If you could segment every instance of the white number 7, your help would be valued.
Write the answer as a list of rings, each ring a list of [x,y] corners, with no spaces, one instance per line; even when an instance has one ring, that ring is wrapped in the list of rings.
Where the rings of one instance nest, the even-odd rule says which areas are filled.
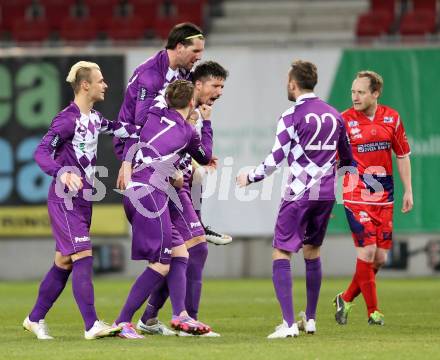
[[[328,144],[328,143],[332,137],[336,130],[337,125],[337,121],[335,117],[330,113],[325,113],[320,116],[314,113],[310,113],[305,116],[306,123],[309,123],[311,118],[315,119],[317,126],[316,130],[314,134],[306,146],[305,150],[336,150],[336,139],[332,144]],[[321,132],[321,127],[327,118],[330,118],[332,121],[332,129],[330,133],[324,142],[324,144],[321,144],[321,140],[314,144],[313,143]]]
[[[176,125],[176,122],[169,119],[165,117],[161,117],[160,122],[162,123],[164,122],[168,124],[169,125],[154,136],[154,137],[149,140],[147,144],[149,145],[156,139],[172,128],[172,127]]]

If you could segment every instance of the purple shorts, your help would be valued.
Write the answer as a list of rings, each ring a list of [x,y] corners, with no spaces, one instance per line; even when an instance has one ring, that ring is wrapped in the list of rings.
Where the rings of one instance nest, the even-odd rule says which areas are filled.
[[[147,260],[150,262],[158,262],[164,264],[169,264],[171,259],[172,233],[172,225],[168,205],[168,197],[164,192],[154,189],[152,192],[145,195],[136,202],[131,200],[128,192],[124,198],[124,207],[127,218],[132,226],[132,247],[131,258],[134,260]],[[138,186],[125,191],[129,192],[137,191],[142,187]]]
[[[195,237],[201,236],[205,235],[204,229],[198,216],[193,206],[190,195],[187,191],[179,191],[178,193],[180,201],[181,201],[182,209],[179,209],[176,204],[170,202],[170,210],[171,218],[173,225],[180,234],[183,241],[187,241]],[[177,238],[176,243],[177,245]],[[174,241],[173,244],[174,247]]]
[[[295,253],[305,245],[321,246],[324,238],[331,213],[335,200],[322,201],[300,200],[298,201],[282,201],[276,223],[275,228],[275,233],[273,241],[273,248]]]
[[[68,210],[63,202],[58,202],[48,201],[48,212],[52,228],[52,232],[56,242],[56,251],[60,251],[63,256],[71,255],[86,250],[91,250],[92,248],[89,232],[90,230],[92,214],[92,206],[86,206],[73,203],[73,210]]]

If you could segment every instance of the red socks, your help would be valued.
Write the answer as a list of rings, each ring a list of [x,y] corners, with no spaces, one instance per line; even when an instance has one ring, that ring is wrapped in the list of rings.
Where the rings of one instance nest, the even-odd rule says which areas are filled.
[[[343,293],[342,297],[344,301],[349,302],[353,301],[355,297],[359,295],[362,291],[362,294],[366,303],[367,307],[368,316],[374,311],[378,310],[377,305],[377,297],[375,279],[375,275],[378,270],[373,267],[373,263],[369,263],[357,258],[356,271],[353,277],[352,281],[347,290]]]

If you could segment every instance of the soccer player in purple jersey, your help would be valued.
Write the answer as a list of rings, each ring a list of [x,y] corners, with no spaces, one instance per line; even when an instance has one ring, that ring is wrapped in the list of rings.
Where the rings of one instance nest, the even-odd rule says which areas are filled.
[[[115,323],[122,327],[121,337],[131,339],[144,337],[138,335],[130,322],[134,314],[156,288],[163,284],[170,268],[172,250],[172,223],[168,204],[172,201],[179,204],[179,198],[169,179],[176,173],[176,166],[186,152],[202,164],[208,164],[212,156],[212,131],[209,119],[211,107],[204,105],[200,113],[204,117],[201,140],[195,128],[186,120],[194,107],[194,84],[185,80],[177,80],[168,86],[165,95],[168,106],[163,108],[155,107],[151,109],[141,133],[139,149],[136,154],[136,163],[131,180],[124,195],[124,206],[127,217],[132,226],[132,260],[147,260],[149,263],[146,269],[137,279],[132,287],[125,304]],[[208,332],[210,327],[202,327],[185,312],[184,296],[177,286],[170,286],[170,289],[178,289],[176,293],[170,291],[170,296],[176,316],[173,320],[177,320],[184,327],[188,327],[197,332]],[[171,276],[168,282],[178,281]]]
[[[48,193],[48,211],[56,246],[54,264],[41,283],[35,306],[23,323],[23,327],[36,335],[38,339],[53,339],[49,334],[44,318],[63,290],[71,272],[73,294],[85,323],[85,339],[93,339],[113,335],[121,328],[108,325],[98,319],[94,305],[94,293],[92,281],[93,259],[89,231],[91,223],[94,177],[98,139],[100,132],[122,137],[130,137],[137,138],[136,126],[108,120],[92,108],[95,102],[103,101],[107,87],[98,65],[90,62],[81,61],[73,65],[66,80],[72,85],[75,95],[74,101],[54,118],[48,131],[35,151],[35,160],[43,171],[54,178]]]
[[[168,36],[166,47],[137,67],[129,81],[118,119],[123,122],[144,126],[150,108],[163,98],[166,87],[176,79],[189,79],[191,70],[196,62],[200,60],[203,54],[205,41],[202,30],[194,24],[188,23],[182,23],[173,27]],[[127,159],[127,152],[137,141],[123,141],[115,138],[114,142],[116,155],[122,162],[117,181],[117,188],[124,191],[130,179],[133,165],[131,159]]]
[[[292,294],[292,280],[290,263],[291,255],[302,247],[306,268],[307,307],[306,312],[307,320],[305,331],[313,334],[316,330],[316,310],[322,278],[320,256],[320,247],[323,241],[329,219],[335,200],[335,172],[336,152],[338,152],[341,166],[349,166],[353,160],[342,116],[335,110],[312,92],[317,82],[317,67],[312,63],[299,60],[293,63],[289,72],[287,91],[289,100],[295,101],[295,105],[284,112],[279,119],[274,147],[263,163],[248,173],[240,174],[237,178],[238,187],[243,187],[262,180],[274,172],[286,157],[289,165],[290,174],[276,223],[273,244],[273,282],[276,295],[281,307],[283,322],[268,337],[269,339],[299,336],[298,326],[295,322]]]
[[[175,229],[173,233],[173,244],[171,265],[167,283],[165,283],[152,294],[148,302],[146,310],[137,324],[137,329],[147,334],[174,335],[175,333],[171,331],[157,319],[158,313],[167,299],[169,287],[178,286],[185,300],[185,307],[190,317],[197,320],[202,286],[202,275],[208,252],[207,240],[200,216],[195,208],[199,209],[194,203],[192,196],[196,196],[195,202],[198,202],[201,191],[192,192],[191,186],[201,186],[192,184],[192,172],[191,157],[187,155],[184,160],[185,169],[183,186],[177,191],[182,208],[173,203],[169,205],[172,222]],[[196,66],[192,75],[192,79],[195,87],[194,97],[197,109],[192,114],[191,119],[201,137],[200,131],[203,123],[201,109],[203,104],[211,106],[222,95],[225,81],[229,73],[219,64],[212,61],[207,61]],[[211,331],[203,335],[211,337],[220,335]],[[178,315],[182,310],[173,306],[173,314]],[[173,321],[172,326],[178,329],[180,325]],[[178,276],[180,281],[168,281]]]

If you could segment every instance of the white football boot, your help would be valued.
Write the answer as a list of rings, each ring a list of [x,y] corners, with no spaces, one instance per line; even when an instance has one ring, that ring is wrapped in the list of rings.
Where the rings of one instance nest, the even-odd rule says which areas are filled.
[[[295,337],[299,336],[299,331],[298,326],[296,322],[290,327],[289,328],[287,322],[283,320],[282,324],[277,326],[274,332],[267,336],[268,339],[275,339],[282,338]]]
[[[121,331],[121,327],[115,325],[111,326],[108,324],[102,321],[98,320],[96,320],[92,328],[91,328],[87,331],[84,332],[84,336],[86,340],[91,340],[101,338],[103,337],[114,336],[117,334]]]
[[[30,321],[29,317],[26,317],[24,321],[23,322],[23,328],[28,331],[34,333],[39,340],[49,340],[53,339],[53,337],[49,335],[48,327],[47,326],[44,319],[39,320],[38,322],[34,322]]]
[[[153,335],[172,336],[176,336],[178,334],[177,333],[170,329],[161,322],[159,321],[151,325],[144,324],[141,319],[137,322],[136,329],[138,330],[142,333],[144,334]]]

